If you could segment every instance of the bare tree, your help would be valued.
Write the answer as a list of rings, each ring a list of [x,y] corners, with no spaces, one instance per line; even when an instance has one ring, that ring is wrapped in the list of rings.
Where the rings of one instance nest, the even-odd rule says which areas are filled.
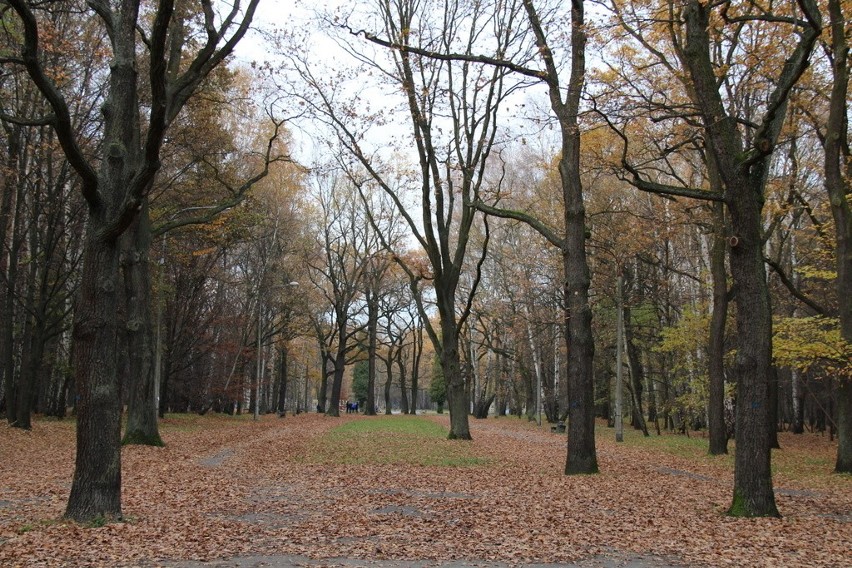
[[[440,326],[432,326],[421,302],[421,316],[443,367],[451,419],[449,438],[469,439],[467,388],[460,368],[459,333],[469,314],[478,276],[465,295],[460,294],[459,282],[466,265],[471,229],[479,216],[474,205],[485,181],[486,166],[497,142],[499,109],[508,95],[521,85],[507,80],[507,69],[472,61],[455,61],[449,54],[460,51],[471,55],[488,35],[492,50],[502,59],[517,47],[515,23],[520,7],[517,2],[499,3],[496,14],[479,2],[421,3],[408,0],[381,0],[375,3],[376,11],[363,18],[365,31],[351,19],[344,29],[386,49],[372,58],[362,54],[360,46],[348,44],[349,53],[400,92],[416,155],[416,170],[402,174],[361,142],[363,134],[354,118],[370,121],[375,117],[338,106],[336,92],[327,88],[302,64],[300,73],[316,93],[316,99],[306,101],[330,125],[345,148],[360,167],[362,181],[377,185],[391,197],[428,260],[428,269],[407,264],[402,253],[395,256],[416,287],[428,282],[434,292]],[[427,56],[436,52],[449,56],[442,59]],[[480,265],[486,251],[483,247],[476,266]]]

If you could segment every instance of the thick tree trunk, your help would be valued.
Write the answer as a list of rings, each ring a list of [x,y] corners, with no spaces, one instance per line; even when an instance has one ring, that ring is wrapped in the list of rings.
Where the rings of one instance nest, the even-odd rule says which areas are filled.
[[[74,475],[65,517],[83,522],[96,518],[121,518],[121,513],[121,431],[121,408],[116,367],[117,322],[115,316],[117,308],[119,253],[116,241],[101,239],[99,233],[101,226],[94,211],[89,220],[85,246],[83,270],[74,324],[74,362],[77,396],[77,446]]]
[[[148,206],[146,198],[142,210],[122,238],[122,261],[124,272],[124,289],[128,313],[126,329],[129,362],[128,409],[127,423],[122,443],[158,446],[164,445],[159,433],[157,417],[158,410],[155,398],[153,329],[151,314],[151,284],[148,258],[151,246],[151,233]]]
[[[827,130],[825,140],[825,185],[828,195],[835,227],[837,274],[837,286],[842,338],[852,345],[852,210],[849,197],[852,190],[852,162],[844,151],[843,145],[848,142],[848,118],[849,47],[847,42],[846,23],[840,0],[828,0],[832,42],[831,46],[833,79]],[[838,448],[835,473],[852,473],[852,386],[850,378],[838,382],[837,401]]]
[[[709,445],[709,454],[714,455],[727,454],[727,430],[725,425],[724,410],[725,395],[724,390],[724,355],[725,325],[727,318],[728,297],[727,274],[725,263],[726,246],[724,212],[723,204],[714,204],[713,242],[710,254],[710,264],[713,287],[713,301],[708,352],[709,378],[709,409],[708,413]]]
[[[769,373],[768,396],[768,405],[767,428],[768,444],[771,449],[780,449],[778,438],[779,406],[779,377],[777,367],[772,365]]]
[[[594,345],[591,330],[591,312],[588,302],[588,267],[585,260],[584,225],[584,211],[578,214],[580,222],[573,222],[568,227],[568,233],[577,233],[570,239],[575,244],[568,244],[564,257],[564,268],[567,305],[566,320],[566,339],[569,356],[568,377],[569,406],[568,411],[568,444],[565,474],[581,474],[596,473],[598,469],[595,446],[593,361]]]
[[[569,355],[568,376],[568,390],[570,403],[568,410],[568,444],[565,474],[588,474],[598,472],[595,444],[593,359],[594,355],[594,344],[591,325],[592,315],[588,300],[590,279],[585,247],[585,212],[579,168],[580,135],[576,124],[571,128],[563,128],[562,156],[559,166],[564,198],[564,224],[566,233],[563,254],[563,266],[565,281],[567,347]]]
[[[769,393],[772,369],[771,354],[772,323],[768,289],[766,281],[762,242],[760,233],[763,196],[759,188],[744,184],[739,187],[728,187],[732,226],[737,243],[731,250],[731,271],[736,291],[734,298],[736,303],[737,351],[734,373],[737,383],[735,476],[733,501],[729,513],[735,516],[779,516],[775,502],[772,484],[769,430]]]
[[[326,412],[327,416],[339,417],[339,406],[341,397],[343,377],[345,369],[345,352],[340,350],[337,355],[335,361],[331,394]]]
[[[449,439],[460,439],[467,440],[472,439],[469,428],[468,412],[470,407],[467,396],[466,382],[461,372],[458,331],[454,320],[451,326],[442,319],[442,336],[441,363],[447,390],[447,404],[450,415],[450,426]]]

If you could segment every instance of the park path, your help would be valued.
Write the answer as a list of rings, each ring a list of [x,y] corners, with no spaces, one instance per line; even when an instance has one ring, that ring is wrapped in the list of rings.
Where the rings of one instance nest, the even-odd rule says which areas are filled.
[[[321,549],[321,558],[290,554],[246,554],[223,559],[202,561],[184,560],[166,562],[165,566],[172,568],[317,568],[321,567],[426,568],[590,568],[678,568],[684,566],[675,559],[620,551],[612,547],[574,562],[531,563],[520,560],[509,562],[470,557],[460,560],[438,559],[433,546],[429,548],[430,560],[413,556],[400,560],[372,558],[370,547],[379,555],[387,554],[382,545],[383,537],[363,532],[364,525],[392,522],[403,526],[415,520],[420,524],[426,519],[452,527],[462,523],[457,517],[440,518],[445,509],[435,504],[445,502],[477,503],[489,500],[488,485],[465,484],[462,490],[447,490],[445,483],[430,477],[427,484],[414,485],[414,478],[423,475],[404,475],[412,484],[399,484],[400,477],[383,467],[377,477],[374,471],[346,475],[346,483],[332,482],[342,473],[327,470],[322,464],[311,464],[316,470],[306,483],[302,472],[293,479],[282,471],[281,455],[302,460],[313,450],[313,441],[330,427],[339,424],[324,417],[301,416],[292,421],[311,421],[311,427],[299,431],[312,433],[308,439],[285,437],[279,427],[249,438],[238,437],[225,440],[196,461],[222,475],[219,484],[235,483],[234,475],[252,486],[249,511],[221,513],[227,517],[275,532],[291,530],[299,533],[304,527],[333,520],[342,536],[327,539],[315,532],[317,547],[306,547],[304,553],[315,554]],[[506,446],[538,446],[558,451],[564,444],[563,438],[539,429],[509,427],[493,422],[475,422],[474,433],[488,440],[480,444],[479,451],[498,459],[506,459]],[[255,463],[249,471],[233,464]],[[458,554],[449,547],[442,553],[452,557]],[[445,424],[446,417],[432,416],[433,420]],[[347,416],[344,420],[370,419],[365,417]],[[368,520],[353,511],[367,512]],[[348,552],[358,554],[357,558],[343,556]],[[346,536],[348,524],[354,536]],[[337,550],[341,555],[326,556]],[[408,469],[397,463],[399,469]]]
[[[380,568],[425,567],[581,566],[652,568],[691,566],[852,566],[852,480],[814,470],[797,481],[780,478],[778,500],[784,519],[732,519],[722,515],[730,500],[730,458],[689,458],[655,451],[633,439],[616,446],[605,428],[597,443],[601,475],[564,477],[565,438],[521,420],[493,418],[471,422],[474,442],[457,442],[482,461],[468,467],[443,467],[398,463],[339,464],[337,447],[317,459],[329,429],[351,420],[378,420],[360,416],[329,417],[305,414],[281,419],[269,415],[258,421],[217,416],[169,418],[162,427],[166,448],[127,447],[123,452],[124,510],[127,522],[92,528],[60,521],[73,465],[73,428],[67,423],[38,423],[32,432],[3,431],[0,440],[0,567],[163,566],[173,568],[372,566]],[[831,460],[833,448],[819,437],[781,440],[789,455],[803,446],[803,465]],[[446,416],[425,418],[446,424]]]

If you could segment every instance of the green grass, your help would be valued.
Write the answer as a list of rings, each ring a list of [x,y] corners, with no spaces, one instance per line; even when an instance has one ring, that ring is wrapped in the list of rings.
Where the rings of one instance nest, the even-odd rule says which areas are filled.
[[[820,483],[833,476],[835,454],[833,449],[826,450],[817,435],[805,434],[800,437],[782,433],[779,437],[781,450],[773,450],[771,466],[773,476],[781,475],[787,480],[793,480],[808,485],[818,479]],[[650,437],[644,437],[641,432],[633,429],[625,422],[624,433],[624,445],[645,448],[649,451],[672,455],[699,464],[713,465],[733,471],[736,448],[735,440],[728,441],[728,454],[715,456],[709,454],[709,441],[705,432],[691,432],[689,437],[679,433],[664,432],[661,436],[652,431]],[[598,440],[614,440],[614,428],[608,428],[602,422],[598,422],[596,432]]]
[[[733,443],[729,441],[729,454],[718,456],[709,455],[709,439],[700,432],[691,432],[689,437],[683,434],[663,431],[662,435],[657,435],[653,429],[649,429],[650,436],[646,437],[638,430],[625,423],[624,428],[624,444],[635,447],[640,447],[701,463],[709,463],[733,467]],[[615,429],[607,427],[601,423],[597,423],[596,434],[598,438],[607,438],[615,440]]]
[[[489,460],[474,454],[471,442],[447,440],[447,429],[421,416],[388,416],[366,417],[342,424],[330,430],[320,441],[318,446],[308,459],[322,463],[341,464],[407,464],[424,466],[469,467],[488,465]]]

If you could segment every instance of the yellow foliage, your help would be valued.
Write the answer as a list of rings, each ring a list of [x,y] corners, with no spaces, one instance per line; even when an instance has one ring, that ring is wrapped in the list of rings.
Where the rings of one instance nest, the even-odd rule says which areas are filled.
[[[779,365],[797,369],[801,371],[818,370],[828,375],[832,375],[842,378],[852,378],[852,346],[842,338],[838,319],[818,316],[798,318],[777,318],[774,323],[773,349],[775,362]]]

